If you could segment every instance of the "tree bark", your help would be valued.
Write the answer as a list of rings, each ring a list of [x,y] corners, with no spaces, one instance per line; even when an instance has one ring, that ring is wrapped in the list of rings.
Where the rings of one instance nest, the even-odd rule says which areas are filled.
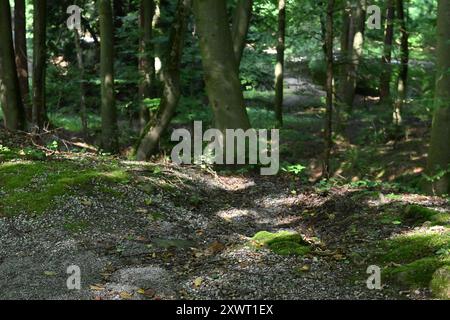
[[[141,0],[140,5],[140,32],[139,55],[139,67],[140,79],[139,88],[140,110],[140,126],[142,131],[150,120],[151,118],[151,113],[146,104],[144,100],[154,98],[154,85],[156,80],[155,75],[155,67],[154,48],[152,44],[153,28],[153,21],[156,7],[153,0]]]
[[[75,28],[74,32],[77,61],[79,72],[79,79],[80,85],[79,83],[80,93],[80,116],[82,127],[82,132],[85,138],[87,137],[88,131],[88,125],[86,105],[86,90],[84,82],[85,69],[83,59],[83,53],[81,45],[81,41],[79,31]]]
[[[327,178],[331,177],[331,172],[330,161],[333,144],[332,133],[334,96],[333,91],[333,81],[334,77],[333,70],[334,66],[333,59],[333,40],[334,36],[333,27],[333,16],[335,1],[333,0],[328,0],[326,24],[326,35],[325,39],[327,70],[326,90],[327,94],[326,103],[327,107],[325,127],[325,153],[323,169],[323,176]]]
[[[117,114],[115,102],[114,81],[114,30],[112,9],[110,0],[98,0],[100,20],[101,55],[100,61],[101,67],[101,107],[102,129],[102,147],[106,152],[115,153],[118,151],[118,141]]]
[[[253,0],[239,0],[236,6],[233,17],[232,30],[233,47],[236,59],[237,65],[239,66],[241,61],[245,46],[248,32],[250,24],[252,13]]]
[[[188,21],[191,8],[191,0],[179,0],[176,12],[176,16],[172,24],[170,35],[168,51],[165,56],[166,60],[163,65],[163,71],[164,87],[159,110],[159,113],[155,123],[149,122],[140,140],[136,149],[136,157],[138,161],[145,161],[157,151],[158,145],[161,135],[166,129],[172,119],[181,95],[180,82],[180,68],[185,36],[187,31]]]
[[[381,61],[383,69],[380,78],[380,103],[383,104],[390,101],[390,87],[392,71],[391,63],[392,57],[392,47],[394,31],[394,21],[395,11],[394,0],[387,0],[387,7],[386,22],[384,40],[384,50],[383,55]]]
[[[33,125],[39,130],[43,129],[44,125],[48,120],[46,112],[46,95],[45,90],[46,68],[46,22],[47,0],[36,0],[32,3],[34,4],[33,21],[33,76],[32,101],[33,103],[32,118]]]
[[[439,195],[450,194],[450,71],[450,0],[439,0],[438,5],[437,34],[437,78],[435,96],[435,112],[433,121],[431,143],[429,154],[427,170],[429,176],[433,176],[442,171],[448,170],[442,178],[432,182],[429,188],[433,193]]]
[[[23,104],[25,108],[27,117],[31,121],[32,114],[30,106],[29,108],[30,97],[28,73],[28,59],[27,54],[26,31],[26,13],[25,0],[15,0],[14,13],[14,28],[15,32],[14,34],[15,50],[15,54],[16,64],[20,87]]]
[[[194,13],[200,40],[200,46],[207,94],[215,116],[215,122],[216,128],[223,132],[227,129],[242,129],[247,130],[250,126],[250,122],[245,108],[243,95],[237,70],[238,70],[233,48],[231,35],[226,8],[226,0],[218,0],[214,1],[206,0],[194,0]]]
[[[25,128],[25,113],[20,93],[20,88],[17,73],[13,43],[12,31],[11,10],[9,0],[0,0],[0,54],[1,74],[0,72],[1,84],[3,93],[2,106],[3,110],[5,127],[10,130],[20,130]]]
[[[283,93],[284,87],[284,71],[285,49],[286,20],[286,0],[278,0],[278,33],[277,56],[277,61],[275,69],[275,109],[277,125],[280,127],[283,125],[283,101],[284,97]]]
[[[404,0],[397,0],[397,16],[399,20],[401,37],[401,44],[400,51],[401,63],[400,70],[397,82],[397,95],[396,100],[394,104],[393,117],[393,123],[397,126],[401,125],[402,121],[402,109],[406,98],[407,86],[408,75],[409,53],[409,36],[407,28],[407,13],[404,7]]]
[[[357,0],[355,8],[351,9],[349,28],[348,33],[349,33],[348,40],[348,52],[343,77],[340,79],[344,82],[340,84],[341,90],[339,96],[342,103],[347,106],[349,111],[352,111],[357,81],[358,70],[363,51],[364,37],[366,13],[366,0]]]

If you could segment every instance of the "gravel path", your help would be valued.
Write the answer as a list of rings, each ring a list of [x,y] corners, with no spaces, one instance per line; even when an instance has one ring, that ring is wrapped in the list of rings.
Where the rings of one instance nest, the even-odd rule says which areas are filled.
[[[128,185],[115,185],[115,193],[105,193],[101,183],[85,194],[81,191],[56,199],[53,209],[38,217],[23,215],[12,218],[0,218],[0,299],[391,299],[399,297],[388,287],[381,291],[371,291],[366,288],[365,266],[358,266],[333,250],[342,245],[339,230],[333,235],[336,246],[327,248],[317,244],[313,247],[332,254],[313,254],[302,257],[277,255],[266,249],[256,250],[247,244],[256,232],[264,230],[270,231],[289,230],[301,233],[313,243],[318,235],[301,213],[314,204],[314,199],[323,205],[329,197],[319,198],[306,193],[292,193],[292,181],[280,178],[220,177],[198,169],[163,166],[162,172],[156,175],[144,163],[123,163],[134,177]],[[81,269],[81,290],[67,290],[67,268],[74,265]],[[349,208],[339,201],[327,209],[329,214],[337,214]]]

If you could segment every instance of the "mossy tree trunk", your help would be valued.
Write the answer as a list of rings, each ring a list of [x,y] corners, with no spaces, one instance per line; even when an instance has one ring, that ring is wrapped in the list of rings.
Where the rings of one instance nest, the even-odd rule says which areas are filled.
[[[15,60],[15,56],[13,43],[12,32],[11,10],[9,0],[0,0],[0,57],[1,71],[0,76],[1,78],[0,85],[3,89],[0,88],[0,91],[3,91],[2,105],[4,116],[4,123],[6,128],[10,130],[17,130],[25,128],[25,113],[20,93],[20,89]]]
[[[140,110],[140,127],[142,131],[151,119],[151,113],[145,102],[146,99],[154,98],[154,85],[156,80],[155,75],[155,68],[154,49],[152,44],[153,26],[153,21],[156,7],[154,0],[140,0],[140,30],[139,53],[139,67],[140,79],[139,88]]]
[[[200,46],[207,94],[215,116],[215,127],[223,132],[227,129],[246,129],[250,128],[250,122],[245,107],[243,94],[239,77],[236,59],[234,53],[229,22],[225,0],[218,0],[214,1],[206,0],[194,0],[194,13],[200,40]]]
[[[253,0],[239,0],[236,6],[233,17],[232,30],[232,35],[233,47],[235,54],[237,65],[239,66],[241,61],[245,46],[248,32],[250,24],[252,13]]]
[[[191,8],[191,0],[179,0],[176,12],[176,16],[172,24],[170,34],[168,51],[165,56],[166,60],[163,63],[163,71],[164,87],[158,114],[156,121],[148,123],[140,140],[136,149],[136,158],[140,161],[145,161],[157,151],[159,142],[161,135],[166,129],[172,119],[179,101],[181,93],[180,84],[180,73],[182,53],[183,53],[184,40],[187,30],[189,16]]]
[[[34,4],[33,19],[33,55],[32,102],[33,106],[32,115],[32,122],[36,129],[40,130],[44,128],[45,124],[48,120],[46,109],[46,95],[45,91],[46,71],[46,35],[47,13],[47,0],[36,0],[32,3]]]
[[[117,115],[115,100],[114,83],[114,29],[112,9],[110,0],[98,0],[100,20],[100,30],[101,44],[100,63],[101,69],[100,73],[101,79],[101,108],[102,130],[102,147],[106,152],[113,153],[118,152],[118,138]]]
[[[430,186],[429,190],[436,194],[450,194],[450,98],[450,0],[439,0],[438,5],[437,40],[437,78],[435,96],[435,112],[433,122],[431,144],[428,161],[428,175],[435,176],[441,172],[447,170],[447,173],[441,178],[432,182]]]
[[[275,109],[277,125],[280,127],[283,125],[283,111],[284,89],[284,74],[285,46],[286,24],[286,0],[278,0],[278,28],[277,51],[277,60],[275,68]]]
[[[394,31],[394,23],[395,9],[394,0],[388,0],[386,6],[386,21],[385,25],[384,46],[384,50],[383,55],[381,61],[383,68],[382,72],[380,76],[380,103],[383,104],[390,101],[390,89],[392,70],[391,64],[392,56],[392,47]]]
[[[31,121],[32,114],[30,106],[30,98],[29,83],[28,74],[29,76],[28,67],[28,61],[26,37],[26,13],[25,0],[15,0],[14,13],[14,34],[15,52],[16,64],[20,87],[22,100],[26,111],[27,119]]]

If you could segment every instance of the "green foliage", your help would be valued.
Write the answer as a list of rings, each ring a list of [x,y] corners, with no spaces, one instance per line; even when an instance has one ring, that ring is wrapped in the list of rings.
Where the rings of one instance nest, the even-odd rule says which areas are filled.
[[[300,164],[284,164],[281,169],[283,171],[292,174],[296,175],[300,175],[306,168],[306,167]]]

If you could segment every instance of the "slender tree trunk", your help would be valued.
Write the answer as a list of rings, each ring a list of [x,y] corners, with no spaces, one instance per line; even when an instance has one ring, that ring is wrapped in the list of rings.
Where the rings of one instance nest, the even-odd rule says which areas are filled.
[[[33,124],[37,129],[41,130],[48,121],[46,110],[46,97],[45,90],[46,68],[46,22],[47,0],[36,0],[32,3],[34,4],[33,23],[33,78],[32,99],[33,103],[32,120]]]
[[[85,69],[83,59],[83,53],[81,45],[81,41],[80,37],[79,30],[75,29],[74,32],[75,41],[75,45],[77,57],[77,61],[79,72],[79,77],[80,85],[79,83],[80,93],[80,117],[82,125],[82,130],[84,137],[87,137],[88,131],[88,123],[86,105],[86,90],[84,82]]]
[[[250,128],[250,122],[245,108],[243,95],[237,70],[238,70],[233,48],[231,35],[226,8],[226,0],[218,0],[214,1],[204,0],[194,0],[194,12],[200,40],[200,45],[207,93],[214,112],[215,118],[216,128],[223,132],[227,129],[246,129]]]
[[[7,102],[6,100],[5,91],[5,87],[2,81],[2,73],[3,75],[2,67],[1,54],[0,56],[0,106],[2,109],[3,111],[6,107]]]
[[[140,161],[145,161],[156,152],[161,135],[165,131],[173,116],[181,95],[180,82],[180,75],[181,61],[184,43],[184,39],[187,32],[188,21],[191,8],[191,0],[179,0],[177,8],[176,15],[171,27],[169,43],[169,47],[163,67],[164,88],[161,100],[159,113],[155,123],[150,122],[147,127],[138,143],[136,157]]]
[[[117,115],[115,102],[114,83],[114,30],[112,9],[110,0],[98,0],[99,7],[100,23],[101,53],[100,63],[101,65],[101,107],[102,129],[102,149],[113,154],[118,151],[118,138]]]
[[[285,44],[286,22],[286,0],[279,0],[278,3],[278,33],[277,56],[277,61],[275,69],[275,108],[277,124],[280,128],[283,124],[283,116],[284,84],[284,76]]]
[[[350,112],[352,111],[357,81],[358,70],[363,51],[364,37],[366,13],[366,0],[357,0],[356,8],[351,11],[348,44],[349,45],[348,52],[349,63],[346,64],[344,75],[341,80],[345,81],[341,85],[341,91],[339,96],[343,104],[347,106]]]
[[[400,70],[397,82],[397,97],[394,105],[393,118],[393,123],[397,126],[401,125],[402,121],[402,109],[406,98],[407,86],[408,75],[409,53],[409,36],[407,28],[407,12],[404,7],[404,0],[397,0],[397,16],[399,20],[401,37],[401,44],[400,51],[401,63]]]
[[[15,60],[15,56],[13,44],[11,18],[11,10],[9,0],[0,0],[0,55],[1,71],[0,76],[2,84],[3,89],[0,89],[3,93],[2,106],[3,110],[5,127],[10,130],[19,130],[25,128],[25,113],[20,93],[20,89]]]
[[[239,0],[236,7],[233,17],[232,31],[232,35],[233,47],[236,59],[237,65],[239,66],[241,61],[245,46],[248,32],[250,24],[252,13],[253,0]]]
[[[155,75],[155,69],[154,48],[152,44],[153,25],[153,21],[155,13],[155,4],[153,0],[141,0],[140,5],[140,33],[139,56],[139,64],[140,82],[139,87],[140,109],[140,126],[142,131],[150,120],[151,118],[151,112],[145,102],[146,99],[154,98],[154,92],[153,88],[156,80]]]
[[[381,61],[383,68],[380,78],[380,103],[383,104],[390,100],[390,87],[392,71],[391,63],[392,53],[392,47],[394,31],[394,21],[395,11],[394,0],[387,0],[387,7],[386,22],[384,40],[384,52]]]
[[[26,39],[26,13],[25,0],[15,0],[14,14],[15,46],[15,53],[17,70],[23,104],[25,108],[28,120],[31,121],[32,115],[31,109],[29,105],[30,101],[29,91],[28,66],[27,48]]]
[[[333,72],[334,65],[333,60],[333,37],[334,39],[333,30],[333,16],[335,0],[328,0],[327,14],[326,23],[326,35],[325,39],[326,47],[327,76],[326,85],[327,96],[326,101],[327,109],[325,127],[325,152],[323,172],[323,176],[327,178],[331,177],[331,172],[330,161],[333,144],[332,134],[333,112],[334,97],[333,92],[333,81],[334,77]]]
[[[450,0],[438,0],[437,39],[437,78],[435,96],[435,112],[433,122],[431,144],[428,161],[428,175],[434,176],[440,172],[447,170],[447,173],[441,178],[432,182],[430,188],[433,193],[439,195],[446,194],[450,194],[450,71]]]

